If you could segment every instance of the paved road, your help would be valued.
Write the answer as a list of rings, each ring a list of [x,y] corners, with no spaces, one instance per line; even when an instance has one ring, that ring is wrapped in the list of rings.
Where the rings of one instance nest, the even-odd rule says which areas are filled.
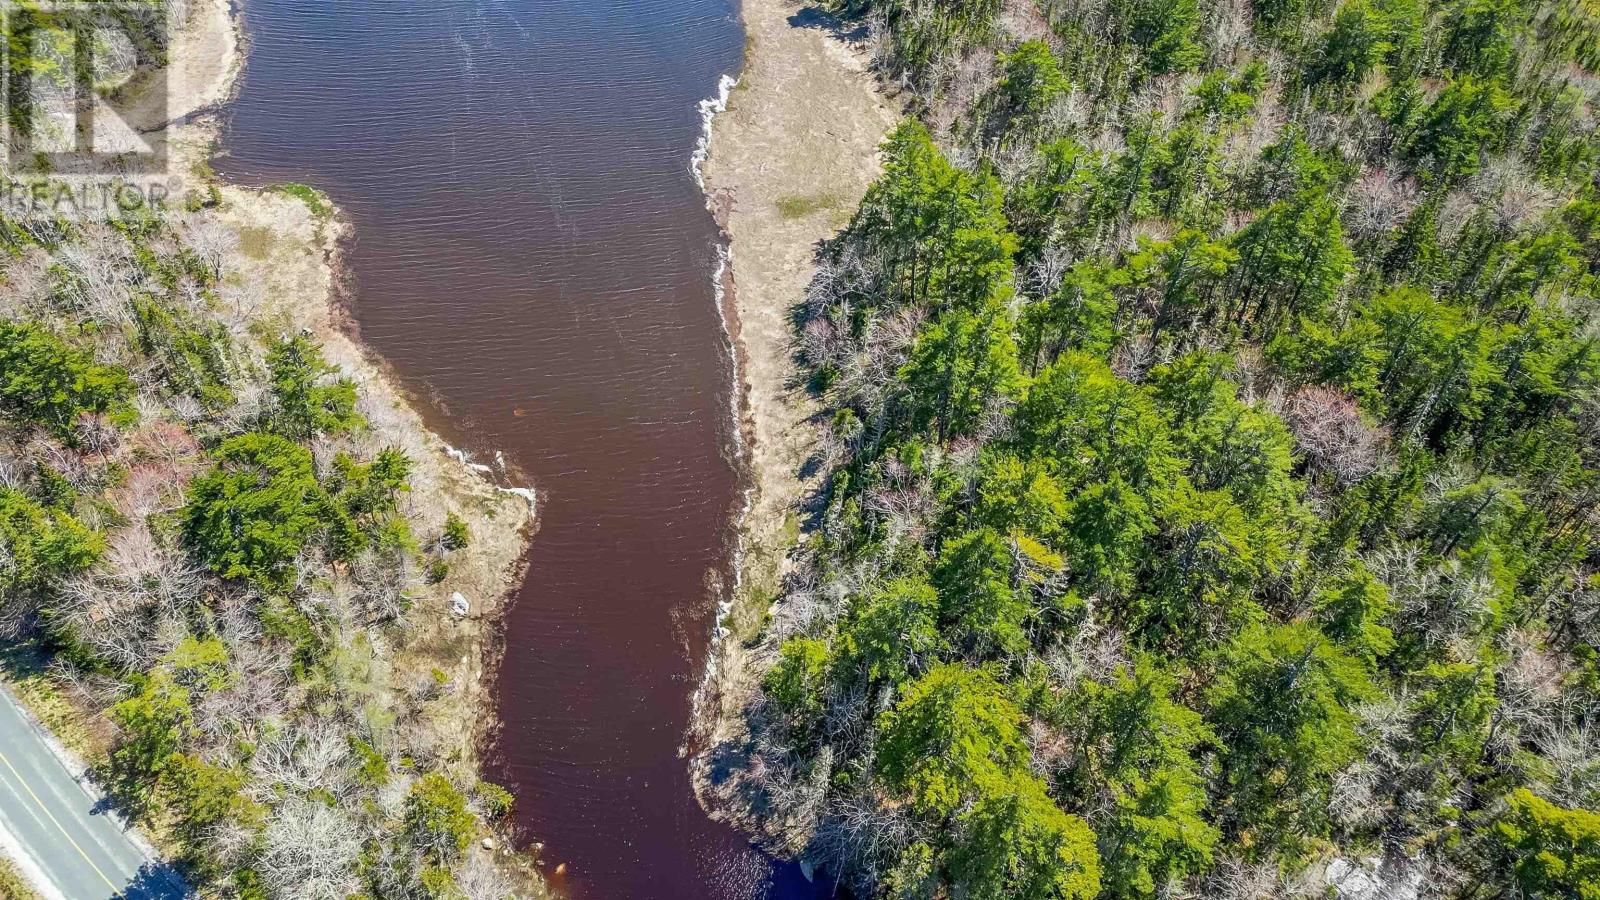
[[[43,893],[66,900],[178,900],[189,895],[172,869],[147,857],[113,817],[76,782],[5,688],[0,686],[0,827],[11,850],[24,855],[23,869],[42,874],[51,885]]]

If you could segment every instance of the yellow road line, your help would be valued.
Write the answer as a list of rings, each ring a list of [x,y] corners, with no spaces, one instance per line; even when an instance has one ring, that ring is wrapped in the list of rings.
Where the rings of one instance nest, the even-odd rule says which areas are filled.
[[[37,804],[44,813],[95,873],[112,889],[114,898],[122,898],[123,894],[117,887],[99,868],[82,848],[75,842],[67,831],[53,815],[44,803],[26,782],[2,752],[0,752],[0,759],[22,787]]]

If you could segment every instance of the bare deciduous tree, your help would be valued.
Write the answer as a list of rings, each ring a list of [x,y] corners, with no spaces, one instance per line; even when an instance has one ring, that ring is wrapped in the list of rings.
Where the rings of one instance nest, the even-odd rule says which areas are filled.
[[[272,897],[311,900],[342,900],[359,889],[360,884],[354,869],[362,849],[362,829],[347,813],[322,801],[292,798],[274,810],[261,836],[261,848],[255,860],[254,868]]]
[[[1208,13],[1204,35],[1207,52],[1212,65],[1229,65],[1251,44],[1254,33],[1251,3],[1247,0],[1223,0],[1205,7]]]
[[[1306,386],[1290,396],[1285,412],[1299,448],[1313,468],[1329,474],[1340,487],[1353,483],[1377,470],[1382,463],[1385,432],[1366,423],[1353,399],[1335,388],[1324,386]]]
[[[1381,168],[1368,170],[1354,185],[1349,196],[1350,201],[1348,223],[1353,233],[1358,236],[1370,238],[1383,234],[1400,225],[1413,212],[1419,201],[1419,189],[1414,179]]]
[[[352,787],[347,766],[350,751],[347,735],[344,729],[332,723],[318,723],[288,727],[264,740],[251,760],[251,769],[257,780],[250,790],[264,802],[284,791],[299,795],[308,795],[316,791],[324,791],[337,798],[347,795]]]
[[[221,279],[224,264],[237,250],[240,244],[239,234],[234,228],[210,217],[191,224],[184,236],[185,244],[207,268],[215,279]]]
[[[1559,195],[1533,177],[1522,160],[1513,155],[1499,155],[1491,158],[1487,163],[1468,183],[1466,191],[1479,206],[1492,212],[1496,226],[1510,233],[1540,218],[1562,204]]]
[[[141,267],[132,264],[130,251],[125,240],[105,225],[85,229],[82,240],[62,246],[55,255],[61,271],[53,293],[56,299],[103,322],[125,324],[132,320],[130,283],[135,274],[142,271]]]

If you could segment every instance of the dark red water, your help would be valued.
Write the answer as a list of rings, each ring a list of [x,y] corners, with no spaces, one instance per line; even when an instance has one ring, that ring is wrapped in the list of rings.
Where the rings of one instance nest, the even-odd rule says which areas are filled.
[[[418,395],[435,401],[429,420],[453,442],[483,456],[498,450],[535,481],[543,500],[528,575],[509,616],[499,691],[498,779],[511,783],[526,834],[545,843],[547,861],[568,863],[570,893],[579,898],[734,900],[815,896],[791,866],[775,866],[733,831],[708,821],[694,802],[679,752],[717,598],[708,587],[726,572],[738,490],[731,440],[729,353],[711,290],[717,235],[687,165],[702,125],[696,107],[739,62],[743,35],[731,0],[248,0],[243,9],[252,49],[218,164],[227,175],[253,184],[299,180],[326,190],[353,221],[354,310],[362,336]]]

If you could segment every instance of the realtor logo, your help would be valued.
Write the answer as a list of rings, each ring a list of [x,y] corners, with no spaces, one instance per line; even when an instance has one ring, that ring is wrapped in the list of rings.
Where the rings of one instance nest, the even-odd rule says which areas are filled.
[[[131,177],[165,173],[169,31],[165,2],[155,0],[0,0],[0,24],[5,40],[0,50],[0,155],[0,165],[13,177],[24,172],[56,176],[107,175]]]

